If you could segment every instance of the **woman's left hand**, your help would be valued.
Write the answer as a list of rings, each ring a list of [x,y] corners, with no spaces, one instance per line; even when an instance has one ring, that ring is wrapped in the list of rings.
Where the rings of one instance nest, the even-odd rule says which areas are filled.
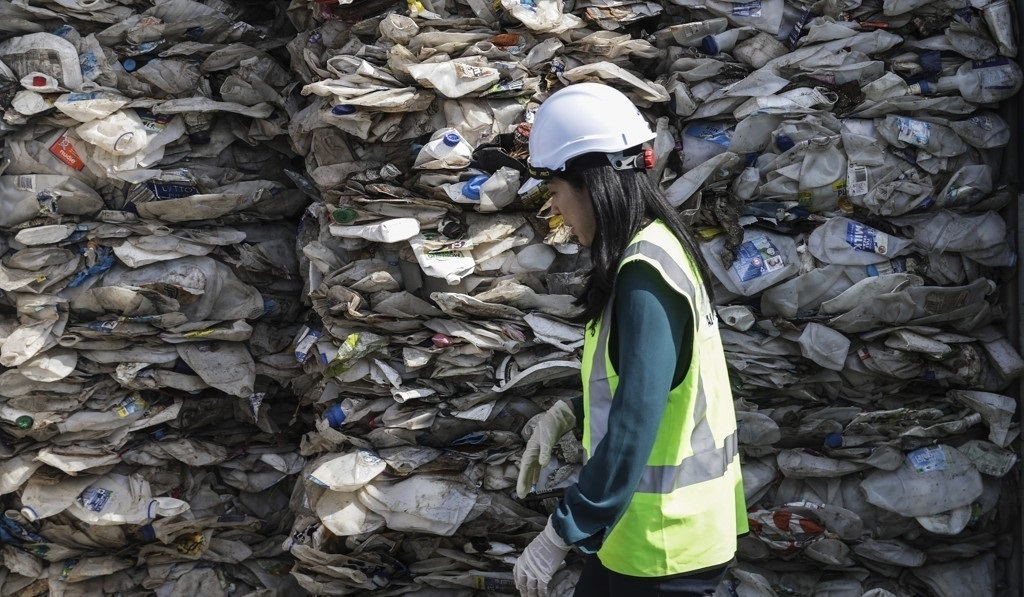
[[[545,597],[548,593],[548,585],[554,573],[562,563],[571,546],[563,541],[554,530],[550,516],[544,529],[526,548],[518,559],[513,572],[516,586],[523,597]]]

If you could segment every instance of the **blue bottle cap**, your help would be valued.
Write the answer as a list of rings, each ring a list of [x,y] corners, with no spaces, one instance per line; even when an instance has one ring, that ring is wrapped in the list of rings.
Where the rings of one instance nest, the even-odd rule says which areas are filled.
[[[785,135],[779,135],[776,140],[776,145],[780,150],[784,152],[790,149],[796,145],[791,138]]]
[[[333,404],[325,413],[326,419],[331,427],[335,429],[340,429],[346,418],[345,414],[339,404]]]
[[[462,194],[466,197],[473,200],[479,200],[481,195],[481,187],[488,179],[488,177],[483,175],[479,175],[473,177],[462,186]]]
[[[443,143],[450,147],[455,147],[461,141],[461,137],[458,133],[452,132],[448,132],[443,137]]]
[[[340,104],[333,107],[331,111],[332,115],[346,115],[354,113],[357,109],[353,106],[344,104]]]
[[[701,44],[703,51],[707,54],[714,55],[719,53],[719,47],[714,37],[710,35],[703,37]]]
[[[826,435],[824,439],[824,443],[825,447],[830,448],[837,448],[843,445],[843,436],[839,433],[833,432]]]
[[[126,71],[131,72],[137,69],[138,65],[136,61],[132,58],[125,58],[122,62],[123,67]]]

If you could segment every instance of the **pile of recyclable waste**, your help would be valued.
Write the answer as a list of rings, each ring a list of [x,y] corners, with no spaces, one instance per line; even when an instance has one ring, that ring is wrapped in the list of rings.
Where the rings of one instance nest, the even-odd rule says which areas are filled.
[[[295,478],[303,465],[295,416],[304,376],[288,348],[305,314],[294,227],[309,201],[288,175],[303,163],[288,143],[287,128],[297,104],[298,79],[290,72],[285,46],[295,34],[281,10],[242,3],[172,1],[152,3],[4,3],[0,8],[0,106],[4,152],[0,178],[0,500],[0,594],[20,596],[130,594],[191,595],[244,594],[259,590],[296,593],[291,557],[282,547],[294,520],[287,506]]]
[[[711,270],[734,393],[751,531],[718,595],[872,597],[992,595],[1007,584],[1019,518],[1014,478],[1019,430],[1013,389],[1024,363],[1009,339],[1007,291],[1017,264],[1006,216],[1017,190],[1007,185],[1015,99],[1023,83],[1009,2],[723,0],[617,1],[498,0],[302,1],[261,5],[230,0],[0,4],[0,101],[4,155],[0,176],[0,545],[0,595],[468,595],[516,593],[510,569],[580,469],[579,439],[567,433],[532,496],[515,496],[519,457],[539,412],[578,395],[583,326],[573,322],[590,257],[548,208],[543,186],[521,196],[532,115],[550,93],[572,83],[598,80],[627,94],[656,130],[652,175],[698,232]],[[581,559],[573,553],[551,583],[551,595],[571,595]]]

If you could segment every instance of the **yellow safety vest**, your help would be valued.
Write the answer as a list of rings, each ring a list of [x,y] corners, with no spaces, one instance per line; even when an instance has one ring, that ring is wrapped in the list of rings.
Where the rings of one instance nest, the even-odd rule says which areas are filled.
[[[650,458],[626,511],[608,534],[597,554],[605,567],[621,574],[639,577],[667,576],[721,565],[731,560],[736,552],[736,536],[748,531],[736,433],[737,425],[716,314],[690,257],[668,227],[658,220],[639,232],[628,246],[618,268],[632,261],[643,261],[653,266],[667,283],[690,303],[694,316],[692,359],[682,383],[671,389]],[[608,429],[608,416],[618,380],[607,349],[615,301],[611,300],[600,317],[588,325],[583,352],[582,371],[586,425],[582,442],[587,456],[602,439]]]

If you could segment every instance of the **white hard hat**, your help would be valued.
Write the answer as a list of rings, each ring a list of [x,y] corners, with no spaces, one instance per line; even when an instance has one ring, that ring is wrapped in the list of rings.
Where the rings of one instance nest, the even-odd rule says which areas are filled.
[[[555,171],[563,170],[567,162],[573,158],[591,152],[614,154],[636,147],[655,138],[655,134],[634,104],[621,92],[609,86],[596,83],[579,83],[564,88],[554,93],[538,107],[529,137],[529,169],[532,177],[520,188],[520,193],[528,192]]]

